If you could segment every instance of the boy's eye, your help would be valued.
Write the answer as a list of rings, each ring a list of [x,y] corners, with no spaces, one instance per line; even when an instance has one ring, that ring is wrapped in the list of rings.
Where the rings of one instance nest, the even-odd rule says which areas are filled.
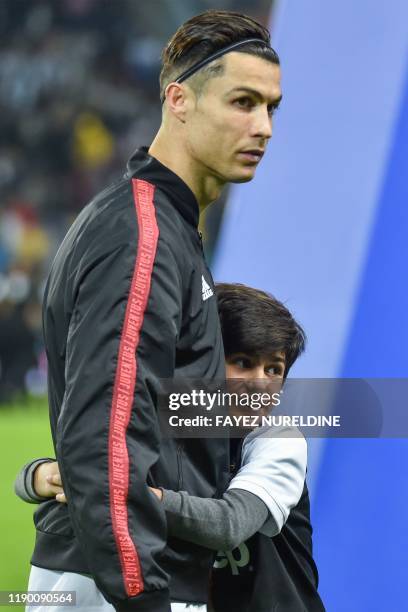
[[[235,359],[233,363],[238,367],[242,369],[249,369],[252,367],[252,363],[251,362],[248,358],[242,357]]]
[[[283,370],[282,366],[278,365],[271,365],[266,368],[266,372],[270,375],[273,376],[283,376]]]

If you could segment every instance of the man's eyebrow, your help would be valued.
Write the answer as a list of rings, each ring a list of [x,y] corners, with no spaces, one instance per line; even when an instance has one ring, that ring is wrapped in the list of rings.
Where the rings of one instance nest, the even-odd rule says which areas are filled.
[[[264,99],[264,97],[261,92],[255,89],[248,87],[244,86],[240,86],[234,88],[229,91],[227,95],[229,95],[232,93],[242,91],[251,94],[259,99]],[[280,96],[274,99],[271,103],[275,109],[278,107],[283,97],[282,94]]]

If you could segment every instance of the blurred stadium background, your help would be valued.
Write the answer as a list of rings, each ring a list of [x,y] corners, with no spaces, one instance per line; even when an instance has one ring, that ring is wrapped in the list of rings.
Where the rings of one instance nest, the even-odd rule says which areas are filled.
[[[207,252],[216,280],[240,281],[271,291],[293,310],[308,332],[309,346],[293,375],[308,377],[364,376],[406,377],[408,335],[406,274],[408,222],[408,7],[407,0],[343,2],[272,0],[149,0],[0,0],[0,443],[2,464],[0,590],[25,588],[33,541],[32,508],[14,499],[11,488],[18,467],[36,455],[52,454],[45,403],[46,363],[41,338],[41,298],[44,279],[57,247],[76,214],[95,192],[122,172],[125,161],[135,147],[149,143],[159,124],[158,76],[161,47],[179,24],[192,15],[213,7],[246,12],[271,27],[273,43],[282,59],[284,102],[277,116],[273,141],[253,183],[232,187],[202,221]],[[309,472],[317,560],[321,577],[321,592],[329,612],[398,612],[406,608],[404,586],[408,570],[406,521],[408,444],[406,440],[330,440],[311,443]]]

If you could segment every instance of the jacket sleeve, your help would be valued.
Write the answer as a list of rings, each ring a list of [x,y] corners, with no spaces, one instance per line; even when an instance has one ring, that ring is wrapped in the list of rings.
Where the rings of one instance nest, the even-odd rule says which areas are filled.
[[[39,458],[27,463],[18,473],[14,483],[14,493],[24,501],[28,503],[37,504],[50,499],[49,497],[43,497],[37,494],[34,487],[34,475],[36,470],[41,464],[55,461],[55,459],[47,458]]]
[[[174,373],[176,343],[180,327],[182,292],[180,271],[170,249],[159,237],[153,226],[142,229],[139,222],[136,238],[117,241],[115,236],[96,253],[88,252],[75,271],[77,286],[75,302],[71,317],[66,351],[65,380],[66,387],[57,427],[57,455],[71,520],[94,580],[105,597],[118,610],[154,610],[160,612],[170,610],[168,583],[169,578],[160,565],[160,557],[167,539],[165,514],[158,501],[148,488],[146,481],[151,466],[158,460],[160,449],[160,435],[155,400],[159,378],[171,378]]]
[[[245,490],[252,493],[264,502],[270,512],[270,517],[260,529],[260,533],[271,537],[279,533],[286,522],[292,508],[296,506],[299,501],[303,491],[306,474],[307,460],[307,445],[306,441],[299,431],[293,428],[271,429],[269,435],[267,431],[262,435],[264,428],[260,428],[261,436],[255,431],[248,436],[248,444],[244,443],[242,457],[242,464],[237,474],[231,481],[228,488],[229,492],[236,489]]]
[[[177,492],[164,489],[162,503],[167,515],[169,535],[203,546],[212,550],[228,551],[232,550],[248,539],[262,527],[269,515],[268,509],[264,502],[250,492],[237,490],[224,492],[222,499],[203,498],[192,496],[184,491]]]

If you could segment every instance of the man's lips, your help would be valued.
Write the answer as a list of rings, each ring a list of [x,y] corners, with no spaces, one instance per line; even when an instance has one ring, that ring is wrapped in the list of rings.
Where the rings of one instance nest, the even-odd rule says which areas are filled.
[[[258,163],[264,154],[264,150],[258,149],[251,149],[249,150],[241,151],[237,154],[241,157],[253,163]]]

